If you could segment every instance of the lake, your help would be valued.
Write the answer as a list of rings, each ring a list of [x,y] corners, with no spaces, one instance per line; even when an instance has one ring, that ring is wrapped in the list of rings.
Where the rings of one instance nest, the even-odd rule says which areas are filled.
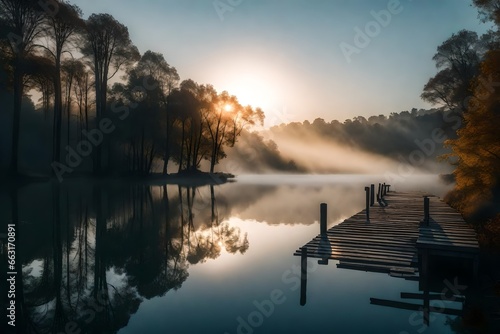
[[[364,175],[248,175],[237,177],[236,182],[195,188],[175,185],[153,186],[115,182],[91,182],[71,179],[62,184],[40,183],[20,187],[16,195],[0,189],[0,220],[10,222],[17,212],[16,261],[22,264],[22,282],[16,282],[16,296],[25,313],[17,312],[17,322],[27,332],[87,333],[100,332],[139,333],[323,333],[454,333],[460,319],[452,315],[431,313],[428,326],[424,325],[422,312],[370,304],[370,298],[409,302],[400,298],[401,292],[419,293],[419,282],[378,273],[336,268],[337,261],[330,260],[328,265],[318,265],[318,259],[308,258],[307,297],[305,305],[300,305],[300,258],[292,254],[319,233],[319,204],[328,203],[328,222],[329,228],[363,209],[365,201],[364,186],[385,181],[382,176]],[[434,175],[410,176],[391,186],[392,191],[420,190],[443,196],[449,188]],[[461,302],[436,300],[430,306],[461,309]]]

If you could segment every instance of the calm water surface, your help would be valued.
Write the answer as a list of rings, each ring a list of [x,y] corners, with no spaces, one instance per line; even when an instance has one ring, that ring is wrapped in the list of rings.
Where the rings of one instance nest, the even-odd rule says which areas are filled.
[[[29,185],[18,190],[16,205],[12,193],[0,191],[0,219],[11,222],[16,211],[19,219],[17,257],[23,264],[22,285],[18,285],[18,298],[22,298],[24,313],[22,324],[26,332],[99,333],[355,333],[452,333],[458,320],[455,316],[432,314],[429,327],[424,326],[422,312],[371,305],[370,297],[399,301],[401,292],[419,292],[418,282],[392,277],[383,273],[364,272],[337,268],[335,260],[320,266],[317,259],[308,259],[307,303],[300,306],[300,258],[292,256],[293,252],[319,233],[319,203],[328,202],[328,222],[331,227],[364,207],[364,185],[384,181],[382,177],[353,175],[331,176],[276,176],[240,176],[237,182],[211,187],[148,186],[70,181],[61,185],[45,184]],[[442,196],[448,189],[434,176],[418,176],[393,185],[394,190],[422,190]],[[446,307],[461,308],[459,303],[446,302]]]

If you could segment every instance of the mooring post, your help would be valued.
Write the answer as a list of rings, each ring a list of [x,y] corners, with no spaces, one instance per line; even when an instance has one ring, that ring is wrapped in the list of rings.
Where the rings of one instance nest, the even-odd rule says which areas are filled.
[[[429,271],[428,273],[429,267],[429,249],[423,249],[419,251],[420,259],[421,281],[424,298],[423,303],[424,301],[423,309],[424,323],[427,327],[429,324],[430,307],[429,302]]]
[[[380,202],[382,198],[381,197],[381,183],[378,184],[377,197],[377,201]]]
[[[370,189],[369,187],[365,187],[366,199],[366,220],[368,221],[370,220],[369,216],[370,198]]]
[[[383,192],[383,197],[385,197],[386,193],[386,185],[387,184],[383,183],[383,190],[382,188]]]
[[[375,188],[374,184],[371,184],[370,189],[370,206],[373,206],[374,204],[374,196],[375,196],[374,192]]]
[[[326,235],[327,229],[327,204],[325,203],[321,203],[320,206],[320,231],[321,235]]]
[[[426,196],[424,196],[424,223],[427,227],[429,224],[430,219],[429,206],[429,198]]]
[[[302,306],[306,304],[306,297],[307,277],[307,248],[305,245],[301,250],[301,284],[300,305]]]

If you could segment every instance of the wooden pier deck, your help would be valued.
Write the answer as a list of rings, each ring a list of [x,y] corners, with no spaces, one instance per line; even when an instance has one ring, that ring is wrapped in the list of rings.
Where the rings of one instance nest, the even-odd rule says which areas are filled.
[[[360,212],[327,230],[325,234],[320,234],[293,254],[300,257],[302,248],[307,247],[307,257],[321,258],[323,263],[327,263],[328,259],[339,260],[338,267],[366,271],[384,272],[397,276],[408,276],[415,275],[419,270],[419,255],[427,268],[428,257],[434,255],[469,258],[473,259],[475,272],[477,268],[479,247],[475,231],[466,224],[461,215],[438,198],[434,196],[420,193],[388,192],[384,197],[382,205],[376,203],[369,208],[369,222],[366,218],[366,209]],[[428,196],[429,200],[430,213],[428,224],[421,222],[424,218],[424,195]]]

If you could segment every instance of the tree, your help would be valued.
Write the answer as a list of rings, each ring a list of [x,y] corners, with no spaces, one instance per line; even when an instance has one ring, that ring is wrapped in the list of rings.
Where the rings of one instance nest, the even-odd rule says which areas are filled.
[[[234,146],[238,137],[243,129],[246,125],[254,125],[258,122],[262,125],[264,118],[264,113],[260,108],[254,109],[250,106],[244,107],[239,103],[236,97],[230,95],[225,91],[216,97],[212,103],[212,110],[204,115],[205,120],[209,135],[211,145],[210,166],[210,173],[214,172],[215,165],[218,164],[220,159],[225,157],[223,146]]]
[[[167,113],[173,118],[178,120],[178,128],[172,130],[177,130],[177,140],[174,146],[176,151],[175,158],[179,166],[179,172],[183,170],[193,170],[198,168],[201,161],[205,156],[206,152],[202,148],[206,143],[205,133],[206,129],[202,114],[207,112],[210,108],[211,99],[216,93],[212,86],[207,86],[199,85],[192,80],[184,80],[178,89],[174,89],[168,97]]]
[[[70,52],[67,47],[74,39],[78,32],[82,31],[83,25],[83,21],[81,18],[82,13],[79,7],[70,4],[64,1],[57,1],[58,9],[53,15],[48,15],[45,28],[46,33],[51,40],[47,46],[37,45],[45,50],[49,57],[53,59],[55,65],[54,86],[54,111],[53,144],[53,162],[61,162],[61,150],[62,136],[61,131],[63,107],[63,98],[61,78],[62,70],[63,53]]]
[[[51,106],[51,100],[54,94],[54,80],[55,70],[53,62],[49,59],[42,56],[30,56],[26,61],[25,72],[26,80],[25,78],[26,85],[26,89],[34,89],[39,91],[42,95],[40,99],[45,120],[47,120],[49,115],[49,110]]]
[[[127,84],[118,83],[113,86],[112,93],[112,102],[130,106],[129,117],[118,124],[116,133],[112,137],[114,141],[113,151],[126,157],[129,166],[129,170],[135,173],[146,174],[152,171],[154,158],[158,157],[159,149],[163,144],[165,136],[164,128],[162,123],[164,115],[163,100],[163,92],[160,88],[160,84],[155,79],[148,75],[144,75],[134,68],[129,73]],[[140,86],[145,82],[147,82],[148,90],[135,89]]]
[[[89,112],[90,102],[89,92],[91,87],[91,83],[89,80],[89,70],[87,66],[81,61],[76,61],[74,69],[74,76],[75,82],[74,89],[74,93],[79,112],[80,136],[84,128],[88,133],[89,127],[89,121],[88,116]]]
[[[474,5],[478,8],[481,17],[483,22],[490,21],[494,22],[497,26],[500,26],[500,2],[497,0],[473,0]]]
[[[459,130],[457,139],[447,141],[446,144],[451,147],[453,152],[449,157],[455,159],[456,169],[454,173],[456,177],[456,187],[449,197],[461,211],[469,215],[473,213],[481,203],[496,202],[500,199],[500,135],[498,131],[498,124],[500,124],[500,92],[499,85],[485,85],[484,81],[500,82],[500,50],[491,50],[487,55],[485,60],[481,65],[481,74],[475,82],[474,96],[464,117],[464,126]]]
[[[14,100],[12,136],[12,143],[10,167],[10,172],[13,176],[18,174],[18,158],[20,123],[20,115],[22,100],[24,92],[24,66],[27,56],[33,52],[33,46],[35,39],[42,33],[41,26],[46,15],[38,5],[39,1],[33,0],[0,0],[0,27],[2,44],[8,44],[7,49],[13,70],[13,85]]]
[[[70,146],[70,131],[71,111],[73,87],[75,79],[78,75],[82,76],[84,71],[84,65],[78,60],[71,59],[63,62],[61,67],[63,75],[65,80],[64,99],[64,104],[66,111],[66,117],[67,145]],[[81,109],[80,111],[80,117],[81,115]]]
[[[162,54],[151,51],[147,51],[141,58],[134,70],[136,72],[144,77],[150,76],[159,86],[161,93],[162,104],[161,108],[165,114],[164,125],[165,123],[165,140],[164,155],[163,174],[167,174],[168,163],[170,159],[171,149],[172,134],[175,118],[167,107],[168,101],[167,97],[170,95],[180,79],[176,69],[168,64]]]
[[[85,31],[85,37],[83,41],[82,53],[92,59],[92,69],[94,73],[95,81],[94,85],[95,87],[96,112],[95,123],[97,127],[106,112],[108,81],[115,76],[119,70],[129,66],[141,57],[136,47],[132,44],[127,27],[116,20],[110,14],[92,14],[86,22]],[[101,145],[98,145],[95,150],[94,159],[94,173],[100,174],[102,167],[101,160],[102,154]]]
[[[500,186],[500,136],[497,126],[500,122],[500,47],[498,29],[500,25],[500,2],[496,0],[474,0],[474,3],[478,8],[483,21],[493,21],[497,28],[489,33],[489,49],[480,65],[478,77],[473,82],[473,94],[463,120],[463,127],[459,130],[457,139],[447,141],[446,144],[452,149],[452,153],[447,156],[456,166],[454,173],[456,180],[456,188],[448,194],[448,200],[462,212],[469,217],[476,214],[482,219],[496,217],[492,222],[500,222],[499,216]],[[490,232],[496,230],[490,228]]]
[[[440,104],[451,109],[458,108],[464,110],[467,106],[467,97],[471,95],[470,86],[472,80],[478,72],[479,64],[486,50],[485,38],[478,38],[477,33],[465,30],[459,32],[454,34],[437,48],[437,52],[432,59],[436,62],[436,67],[441,70],[434,77],[430,79],[424,87],[421,98],[433,104]]]

